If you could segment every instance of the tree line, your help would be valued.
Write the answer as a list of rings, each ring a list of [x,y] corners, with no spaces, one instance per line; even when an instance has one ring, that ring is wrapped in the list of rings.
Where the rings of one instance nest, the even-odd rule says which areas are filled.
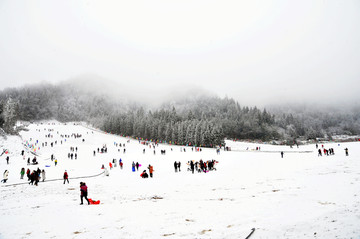
[[[286,108],[278,106],[267,110],[254,107],[242,106],[233,99],[206,95],[191,97],[185,97],[180,100],[165,103],[155,109],[146,105],[127,101],[120,101],[113,99],[108,96],[86,91],[66,85],[52,85],[48,84],[6,89],[0,92],[0,127],[9,133],[14,133],[14,127],[16,120],[32,121],[54,119],[61,122],[76,121],[85,121],[107,132],[146,140],[173,144],[212,147],[223,144],[224,138],[271,141],[285,141],[290,143],[300,139],[313,139],[326,137],[330,138],[335,135],[341,134],[354,135],[360,134],[360,107],[354,107],[348,110],[300,108],[295,106]]]

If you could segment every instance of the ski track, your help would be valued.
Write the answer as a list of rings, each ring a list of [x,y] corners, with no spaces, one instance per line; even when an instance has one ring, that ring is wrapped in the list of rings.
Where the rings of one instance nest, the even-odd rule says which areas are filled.
[[[10,164],[6,165],[5,154],[0,159],[1,174],[6,168],[10,172],[8,182],[0,186],[0,238],[184,238],[244,238],[251,232],[251,228],[257,229],[250,238],[360,238],[360,192],[360,164],[358,160],[360,153],[360,143],[325,144],[325,148],[334,147],[336,155],[318,157],[314,144],[292,149],[285,146],[276,146],[261,144],[261,152],[253,150],[258,144],[227,141],[227,145],[236,150],[217,155],[214,149],[204,149],[200,152],[193,152],[190,147],[186,147],[186,152],[180,152],[180,146],[159,145],[155,156],[152,149],[134,140],[127,144],[127,138],[104,133],[78,124],[69,123],[65,125],[54,121],[28,125],[29,131],[20,132],[22,137],[9,136],[7,140],[1,139],[0,146],[9,150]],[[40,182],[38,187],[26,184],[4,187],[9,184],[27,182],[20,179],[20,167],[35,169],[39,167],[47,172],[46,179],[61,179],[65,169],[69,172],[70,183],[64,185],[62,181]],[[24,149],[23,140],[31,139],[40,143],[47,141],[48,146],[39,148],[38,166],[28,166],[19,153]],[[200,159],[209,160],[213,159],[218,160],[217,171],[191,174],[187,169],[187,161]],[[70,179],[74,177],[94,175],[102,173],[101,164],[108,168],[108,164],[114,157],[118,161],[121,156],[124,163],[123,171],[118,166],[109,171],[111,176],[101,175],[97,177],[80,179]],[[85,181],[89,188],[89,198],[102,201],[100,205],[79,205],[80,201],[79,182]],[[138,175],[150,164],[154,165],[154,178],[143,179]],[[69,138],[60,145],[60,134],[71,134],[80,133],[84,136],[79,139]],[[67,155],[71,146],[78,147],[78,160],[69,160]],[[104,144],[108,145],[108,153],[93,155],[93,151]],[[119,147],[114,147],[114,142],[126,143],[126,153],[118,152]],[[142,163],[138,172],[131,172],[131,161]],[[181,172],[174,173],[173,161],[182,161]],[[58,160],[57,168],[50,159],[52,152]],[[345,158],[344,147],[349,147],[350,156]],[[48,145],[56,139],[59,143],[52,147]],[[52,133],[54,138],[44,138],[47,133]],[[166,155],[160,155],[160,149],[166,149]],[[284,158],[280,158],[280,151],[285,151]],[[28,151],[25,158],[33,156]],[[146,153],[141,152],[145,147]]]

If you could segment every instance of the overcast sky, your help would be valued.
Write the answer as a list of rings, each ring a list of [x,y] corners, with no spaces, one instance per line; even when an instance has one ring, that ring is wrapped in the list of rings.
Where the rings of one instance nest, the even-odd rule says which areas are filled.
[[[134,94],[158,95],[160,91],[185,88],[202,88],[207,89],[219,95],[232,97],[244,104],[264,104],[290,101],[331,102],[351,100],[359,100],[360,78],[360,1],[303,1],[223,1],[197,0],[105,1],[70,1],[64,0],[54,1],[42,0],[26,1],[0,0],[0,73],[1,89],[46,81],[55,82],[90,76],[115,81],[134,90]]]

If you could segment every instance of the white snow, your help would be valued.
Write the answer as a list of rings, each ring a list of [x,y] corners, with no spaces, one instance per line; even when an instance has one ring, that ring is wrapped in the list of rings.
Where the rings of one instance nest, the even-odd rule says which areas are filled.
[[[0,173],[9,170],[9,180],[0,186],[0,238],[8,239],[19,238],[245,238],[253,228],[257,229],[250,238],[360,238],[360,232],[360,172],[360,142],[323,145],[327,148],[335,148],[335,155],[318,157],[315,145],[298,146],[291,149],[287,146],[278,146],[227,141],[227,146],[231,147],[232,151],[223,151],[217,156],[215,149],[204,149],[200,152],[192,151],[190,147],[186,147],[186,152],[180,152],[181,146],[159,145],[154,156],[153,149],[126,138],[103,133],[78,124],[70,123],[66,125],[53,121],[28,125],[29,131],[20,132],[22,137],[9,136],[7,140],[1,139],[1,153],[4,148],[10,152],[0,157]],[[207,160],[215,159],[220,162],[216,165],[217,171],[193,174],[187,170],[187,161],[200,159]],[[38,186],[27,185],[27,176],[20,180],[20,171],[22,167],[33,169],[46,169],[46,180],[61,179],[57,181],[39,182]],[[39,166],[28,166],[21,154],[25,140],[34,144],[38,140]],[[87,183],[90,198],[101,201],[101,205],[80,205],[80,196],[79,185],[82,181]],[[102,172],[102,163],[108,168],[113,158],[122,159],[125,167],[120,170],[119,165],[111,170],[109,177],[102,175],[98,177],[71,179],[75,177],[96,175]],[[154,177],[146,179],[140,178],[140,174],[150,163],[154,166]],[[78,147],[78,160],[67,158],[71,147]],[[108,153],[93,155],[93,151],[105,144],[108,148]],[[81,138],[66,138],[66,142],[59,136],[73,133],[83,134]],[[131,167],[132,160],[142,164],[138,172],[132,172]],[[173,165],[174,161],[182,161],[181,172],[175,173]],[[69,173],[70,183],[63,184],[62,177],[65,170]],[[113,142],[126,144],[126,153],[120,148],[115,146]],[[58,160],[57,166],[49,159],[52,153]],[[347,146],[350,155],[346,158],[344,150]],[[8,154],[11,159],[8,166],[5,159]],[[161,149],[166,149],[166,155],[159,154]],[[34,156],[26,151],[26,159]],[[280,151],[285,151],[284,158],[280,157]],[[47,146],[42,148],[42,143],[47,141]],[[50,142],[58,142],[51,148]],[[44,137],[50,133],[54,138]],[[260,151],[253,150],[260,146]],[[8,186],[20,183],[24,184]]]

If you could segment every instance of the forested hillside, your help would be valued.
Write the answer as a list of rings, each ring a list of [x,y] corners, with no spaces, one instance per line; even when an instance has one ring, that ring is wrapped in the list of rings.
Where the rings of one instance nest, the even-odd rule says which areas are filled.
[[[326,108],[314,109],[307,107],[272,107],[268,110],[255,107],[242,106],[231,98],[221,98],[204,94],[181,98],[177,100],[169,101],[160,106],[154,108],[149,105],[126,101],[121,101],[114,99],[108,95],[87,91],[69,84],[61,84],[59,85],[42,85],[28,86],[3,90],[0,94],[0,111],[1,109],[0,126],[7,132],[12,133],[14,124],[16,120],[32,121],[46,119],[55,119],[63,122],[70,121],[85,121],[108,132],[128,136],[151,140],[183,145],[192,145],[212,147],[222,144],[224,138],[259,140],[267,141],[280,140],[292,143],[298,139],[311,139],[326,137],[341,134],[353,135],[360,134],[360,107],[339,110]]]

